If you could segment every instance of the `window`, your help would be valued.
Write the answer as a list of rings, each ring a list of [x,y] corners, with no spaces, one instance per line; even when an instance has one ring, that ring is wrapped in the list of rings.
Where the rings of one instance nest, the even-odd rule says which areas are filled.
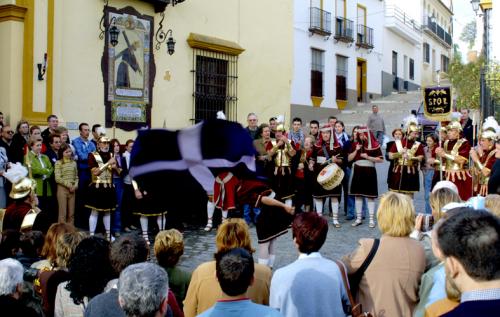
[[[194,68],[193,72],[194,76],[194,91],[193,95],[194,99],[194,116],[193,121],[197,122],[208,119],[215,119],[217,111],[223,111],[229,120],[236,120],[237,92],[237,65],[238,57],[222,53],[216,53],[203,50],[194,50],[194,55],[193,60]]]
[[[311,76],[311,96],[323,97],[323,70],[324,66],[323,57],[324,52],[316,49],[312,49],[312,53]]]
[[[423,58],[425,63],[430,63],[430,45],[427,43],[423,43]]]
[[[410,80],[414,80],[414,60],[410,58],[409,63],[409,74]]]
[[[344,56],[338,55],[336,57],[337,62],[336,83],[336,99],[339,100],[347,100],[347,88],[348,66],[348,58]]]
[[[449,62],[449,58],[447,56],[443,55],[441,55],[441,71],[447,73],[448,71]]]

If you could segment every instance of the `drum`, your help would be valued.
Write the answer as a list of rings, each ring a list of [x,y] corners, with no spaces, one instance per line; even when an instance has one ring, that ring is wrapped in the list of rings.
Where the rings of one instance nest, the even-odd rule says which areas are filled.
[[[317,182],[326,190],[330,190],[340,185],[344,177],[344,173],[342,169],[336,164],[332,163],[323,168],[320,172],[317,177]]]

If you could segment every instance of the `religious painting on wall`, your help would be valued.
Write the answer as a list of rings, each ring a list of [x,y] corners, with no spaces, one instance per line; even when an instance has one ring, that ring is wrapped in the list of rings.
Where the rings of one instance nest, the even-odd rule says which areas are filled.
[[[109,30],[105,35],[105,47],[101,65],[102,69],[105,89],[106,123],[107,128],[114,126],[128,131],[144,127],[150,127],[151,121],[152,90],[154,85],[155,69],[152,41],[153,37],[154,21],[153,17],[141,14],[131,7],[118,9],[107,7],[105,18],[108,29],[115,27],[118,32],[117,42],[114,47],[111,43]]]

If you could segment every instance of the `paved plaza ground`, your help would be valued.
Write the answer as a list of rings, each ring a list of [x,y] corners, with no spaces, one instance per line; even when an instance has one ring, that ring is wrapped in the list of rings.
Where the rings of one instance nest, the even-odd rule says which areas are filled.
[[[328,218],[330,224],[327,239],[321,251],[322,255],[328,258],[339,258],[353,251],[357,245],[357,241],[361,238],[372,238],[381,236],[378,228],[372,229],[368,228],[368,220],[364,221],[363,225],[353,228],[351,226],[351,221],[344,220],[343,204],[341,202],[340,219],[342,226],[339,230],[335,228],[331,225],[331,217]],[[213,259],[213,255],[215,251],[215,229],[207,233],[200,228],[197,230],[187,230],[184,232],[185,246],[185,251],[182,257],[179,265],[183,268],[192,271],[201,263]],[[291,230],[287,234],[282,236],[277,239],[275,268],[279,268],[292,262],[297,258],[298,254],[293,244]],[[387,176],[388,162],[377,164],[377,169],[379,184],[379,195],[387,191],[386,176]],[[414,201],[417,212],[424,212],[424,202],[423,187],[421,183],[421,191],[415,197]],[[258,248],[256,232],[253,226],[251,229],[252,245],[256,250]],[[254,255],[255,261],[257,258],[257,251]]]

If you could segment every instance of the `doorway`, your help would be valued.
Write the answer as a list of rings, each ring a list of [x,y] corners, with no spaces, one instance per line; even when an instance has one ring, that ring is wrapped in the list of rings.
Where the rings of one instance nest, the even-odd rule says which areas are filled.
[[[367,67],[366,60],[362,59],[357,59],[357,98],[358,102],[363,102],[365,101],[366,91],[366,73]]]

